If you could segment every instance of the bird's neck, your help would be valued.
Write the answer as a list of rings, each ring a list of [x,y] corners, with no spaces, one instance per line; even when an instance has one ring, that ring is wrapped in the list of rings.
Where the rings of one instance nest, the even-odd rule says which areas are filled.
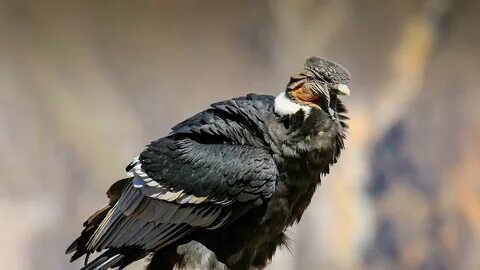
[[[311,107],[294,102],[287,94],[286,92],[281,92],[275,99],[274,106],[274,110],[277,114],[282,116],[293,115],[301,110],[303,110],[307,117],[311,110]]]
[[[289,101],[285,101],[285,97],[281,94],[275,100],[274,108],[276,120],[268,128],[272,143],[271,146],[273,152],[278,153],[278,161],[288,163],[292,160],[309,160],[310,165],[304,164],[297,164],[300,166],[307,166],[311,167],[310,169],[323,171],[328,165],[333,163],[337,160],[339,152],[343,147],[343,143],[345,130],[339,119],[332,119],[325,111],[309,108],[308,115],[305,115],[305,109],[302,105]],[[280,107],[283,111],[279,112]]]

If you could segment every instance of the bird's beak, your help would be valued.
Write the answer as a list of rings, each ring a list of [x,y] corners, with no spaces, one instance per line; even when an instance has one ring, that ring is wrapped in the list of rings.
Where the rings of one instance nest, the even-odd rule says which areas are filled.
[[[343,84],[338,84],[337,86],[336,84],[336,89],[339,95],[351,96],[350,95],[350,91],[347,85]]]

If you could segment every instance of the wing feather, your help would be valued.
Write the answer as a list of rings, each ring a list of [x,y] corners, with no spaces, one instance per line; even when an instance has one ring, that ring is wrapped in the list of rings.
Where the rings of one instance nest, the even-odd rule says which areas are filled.
[[[252,112],[265,105],[254,97],[247,98],[223,102],[212,105],[213,109],[200,113],[174,127],[172,133],[166,137],[153,142],[136,158],[126,167],[131,178],[121,196],[102,221],[88,243],[88,252],[111,247],[136,246],[142,247],[146,250],[156,250],[185,236],[197,228],[201,227],[213,230],[225,225],[232,218],[234,209],[243,209],[237,213],[245,213],[245,207],[254,207],[261,204],[270,198],[274,192],[278,175],[277,167],[262,138],[257,135],[263,131],[255,124],[263,119]]]

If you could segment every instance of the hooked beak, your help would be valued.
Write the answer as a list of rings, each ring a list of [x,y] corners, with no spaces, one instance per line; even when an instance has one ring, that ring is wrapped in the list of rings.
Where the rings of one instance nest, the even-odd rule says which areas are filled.
[[[343,84],[338,84],[337,86],[336,84],[336,89],[338,94],[341,95],[350,96],[350,91],[347,85]]]

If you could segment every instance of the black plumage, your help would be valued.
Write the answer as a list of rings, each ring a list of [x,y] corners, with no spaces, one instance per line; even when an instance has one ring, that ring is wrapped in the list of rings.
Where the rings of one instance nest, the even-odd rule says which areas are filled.
[[[74,252],[72,260],[95,252],[106,249],[99,257],[86,265],[84,269],[105,269],[109,267],[123,267],[149,254],[154,254],[147,269],[172,269],[174,265],[183,266],[194,263],[210,268],[223,267],[233,269],[263,268],[272,257],[277,247],[288,242],[283,230],[299,221],[310,201],[322,175],[329,172],[329,166],[336,162],[341,150],[346,131],[346,109],[337,96],[350,94],[347,85],[351,77],[344,68],[333,62],[315,57],[307,59],[304,68],[291,78],[286,90],[277,97],[253,94],[212,104],[210,108],[193,116],[173,127],[169,135],[153,142],[127,167],[130,177],[117,182],[106,192],[111,202],[86,220],[82,234],[67,248],[67,253]]]

